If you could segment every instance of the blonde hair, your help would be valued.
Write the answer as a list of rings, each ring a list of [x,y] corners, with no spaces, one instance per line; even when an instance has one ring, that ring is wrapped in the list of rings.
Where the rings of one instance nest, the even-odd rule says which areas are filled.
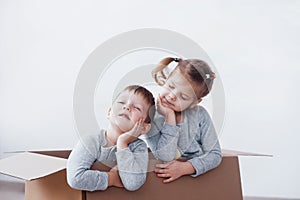
[[[166,57],[160,61],[156,68],[152,70],[152,75],[156,82],[160,86],[164,85],[168,78],[172,76],[172,73],[179,70],[179,72],[195,87],[193,87],[197,96],[197,98],[201,98],[207,95],[212,89],[213,81],[216,77],[216,75],[205,61],[198,59],[190,59],[184,60],[180,58]],[[174,61],[179,64],[174,69],[168,76],[164,71],[169,64]]]

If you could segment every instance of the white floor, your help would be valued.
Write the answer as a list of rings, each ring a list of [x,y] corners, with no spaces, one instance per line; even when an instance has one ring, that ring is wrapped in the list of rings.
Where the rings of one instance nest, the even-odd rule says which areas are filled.
[[[24,200],[25,188],[25,181],[14,178],[9,178],[11,177],[5,176],[0,174],[0,199],[3,200]]]

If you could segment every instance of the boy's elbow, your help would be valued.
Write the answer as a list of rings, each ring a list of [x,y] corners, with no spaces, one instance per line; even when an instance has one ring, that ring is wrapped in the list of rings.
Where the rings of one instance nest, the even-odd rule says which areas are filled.
[[[80,186],[78,181],[73,177],[72,178],[68,177],[67,178],[67,182],[70,187],[74,189],[80,189]]]
[[[82,185],[80,184],[83,182],[78,179],[78,174],[76,177],[75,173],[71,173],[73,172],[67,169],[67,182],[70,187],[74,189],[80,190],[82,189]]]
[[[216,167],[220,165],[222,161],[222,154],[218,154],[215,160],[216,160]]]

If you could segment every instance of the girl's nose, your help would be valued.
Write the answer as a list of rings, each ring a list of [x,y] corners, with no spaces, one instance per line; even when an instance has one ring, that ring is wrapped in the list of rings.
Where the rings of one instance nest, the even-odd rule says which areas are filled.
[[[172,92],[170,92],[168,96],[169,96],[170,99],[174,101],[175,99],[176,101],[176,95]]]

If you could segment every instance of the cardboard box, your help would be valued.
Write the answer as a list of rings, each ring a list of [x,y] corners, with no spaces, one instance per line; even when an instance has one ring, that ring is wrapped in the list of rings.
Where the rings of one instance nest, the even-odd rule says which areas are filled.
[[[111,187],[104,191],[100,191],[90,192],[75,190],[69,187],[66,180],[66,160],[71,151],[49,151],[29,152],[21,153],[11,157],[0,160],[0,173],[26,180],[25,187],[25,200],[88,200],[115,200],[119,199],[126,200],[137,200],[141,199],[146,200],[150,199],[163,200],[168,199],[177,200],[187,199],[191,200],[195,199],[216,200],[243,200],[240,175],[238,156],[259,156],[262,154],[257,154],[234,151],[222,150],[223,158],[221,164],[216,168],[206,173],[195,178],[189,176],[185,176],[173,182],[166,184],[162,183],[162,179],[157,177],[154,172],[148,172],[146,182],[139,190],[132,192],[121,188]],[[91,168],[105,171],[110,168],[100,163],[95,163]],[[153,169],[157,161],[150,155],[149,169]]]

